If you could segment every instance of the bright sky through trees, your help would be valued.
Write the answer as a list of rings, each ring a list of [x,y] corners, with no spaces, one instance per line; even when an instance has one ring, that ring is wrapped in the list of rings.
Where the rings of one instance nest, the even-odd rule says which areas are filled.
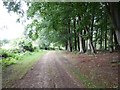
[[[16,22],[16,21],[18,17],[16,14],[12,13],[10,14],[8,13],[6,8],[2,6],[4,5],[3,4],[1,0],[0,2],[0,40],[5,39],[9,39],[9,40],[17,38],[22,36],[24,30],[24,26],[21,24]]]

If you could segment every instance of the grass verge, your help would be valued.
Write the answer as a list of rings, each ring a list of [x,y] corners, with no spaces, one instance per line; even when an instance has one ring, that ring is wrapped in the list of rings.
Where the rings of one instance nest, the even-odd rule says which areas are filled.
[[[3,69],[2,77],[3,75],[2,86],[3,88],[7,88],[12,87],[12,84],[17,80],[21,79],[32,67],[36,62],[37,64],[37,61],[47,52],[45,51],[41,51],[37,52],[34,52],[28,55],[23,55],[22,59],[17,62],[19,63],[10,66],[8,67],[4,70]]]
[[[73,75],[78,81],[82,82],[85,87],[88,88],[96,88],[100,86],[98,85],[96,85],[89,79],[84,75],[80,73],[81,72],[77,69],[73,68],[70,70]]]
[[[71,75],[72,73],[72,75],[75,79],[76,80],[79,82],[80,82],[80,85],[82,83],[85,88],[105,88],[105,87],[104,83],[94,83],[91,79],[86,76],[88,75],[83,75],[85,74],[81,73],[79,68],[74,66],[73,64],[69,63],[69,65],[66,65],[66,67],[68,70]]]
[[[69,68],[70,73],[72,74],[77,81],[83,84],[85,88],[92,88],[90,89],[95,88],[93,89],[98,90],[102,88],[103,90],[103,88],[107,88],[105,84],[103,82],[99,82],[99,80],[96,84],[93,80],[90,79],[92,78],[88,78],[88,75],[86,75],[80,72],[80,70],[76,67],[72,67],[74,68]],[[113,88],[117,88],[116,85],[115,87],[111,87]],[[95,71],[94,70],[94,72],[95,72]]]

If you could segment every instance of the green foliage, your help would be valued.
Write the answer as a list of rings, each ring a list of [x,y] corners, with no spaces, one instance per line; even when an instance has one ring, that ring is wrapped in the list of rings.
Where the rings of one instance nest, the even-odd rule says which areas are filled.
[[[17,60],[15,58],[11,57],[4,59],[2,59],[2,66],[3,68],[17,63]]]
[[[26,42],[28,41],[23,41],[19,42],[19,48],[22,49],[23,53],[24,51],[28,51],[33,52],[34,50],[33,45],[32,47],[32,42],[28,42],[30,41]]]
[[[12,57],[12,55],[11,51],[6,50],[2,49],[0,51],[0,56],[3,58]]]
[[[108,20],[108,13],[105,6],[107,5],[107,3],[103,3],[97,2],[98,3],[87,2],[83,3],[79,2],[80,3],[70,2],[65,2],[61,3],[57,2],[49,2],[51,3],[43,2],[40,3],[36,2],[29,2],[31,3],[27,3],[28,7],[27,13],[27,17],[29,20],[30,18],[32,22],[31,23],[27,25],[25,33],[25,35],[34,41],[39,40],[39,44],[40,48],[48,48],[50,45],[50,43],[54,44],[57,46],[64,46],[64,47],[68,46],[74,49],[74,45],[75,47],[76,45],[79,49],[79,45],[77,46],[77,43],[79,43],[77,39],[73,39],[75,38],[79,38],[79,33],[81,33],[81,37],[86,44],[87,40],[90,40],[91,44],[91,48],[92,46],[95,52],[94,46],[97,50],[96,46],[100,46],[100,50],[101,48],[105,48],[106,50],[107,44],[109,47],[108,37],[110,36],[107,30],[111,30],[110,29],[112,25],[110,24],[111,22],[109,18]],[[14,3],[7,2],[9,3],[4,3],[8,9],[8,10],[16,12],[21,11],[22,11],[20,7],[21,7],[21,2],[12,2]],[[24,45],[21,47],[25,50],[33,51],[31,45]],[[87,50],[87,47],[90,45],[86,46],[84,43],[84,50]],[[71,44],[71,45],[68,44],[72,43]],[[105,43],[104,44],[104,45],[101,44]],[[74,23],[75,20],[75,25]],[[93,50],[89,50],[92,51],[93,51]]]
[[[102,25],[106,26],[103,23],[105,19],[105,8],[103,4],[99,3],[64,3],[39,3],[33,2],[35,3],[31,3],[31,7],[30,5],[29,8],[27,12],[28,13],[28,17],[30,17],[33,18],[33,21],[29,26],[31,26],[28,28],[32,28],[35,27],[35,29],[37,32],[39,36],[38,38],[41,40],[40,37],[41,33],[52,43],[56,43],[56,45],[65,45],[66,40],[71,37],[73,38],[74,36],[73,30],[73,26],[70,27],[72,31],[71,32],[73,33],[68,33],[68,23],[71,19],[71,24],[73,24],[72,22],[74,18],[76,18],[80,17],[80,22],[76,27],[77,34],[81,31],[85,30],[85,27],[89,27],[88,28],[89,33],[87,33],[81,36],[86,40],[87,40],[92,36],[92,32],[98,30],[96,29],[101,27],[99,26]],[[94,18],[94,20],[93,27],[92,25],[92,18]],[[39,21],[40,18],[42,18],[42,22]],[[37,17],[35,16],[39,17],[34,19],[33,17]],[[101,25],[97,25],[95,24],[99,23]],[[32,39],[32,34],[30,34],[30,35]],[[96,42],[99,39],[95,39]],[[44,31],[42,30],[44,27]],[[103,28],[101,31],[104,30]],[[91,30],[92,28],[93,28],[93,30]],[[29,31],[30,33],[32,32],[30,31]]]
[[[5,50],[1,49],[0,52],[1,59],[0,63],[1,63],[3,67],[7,67],[8,66],[16,63],[18,59],[19,61],[20,57],[20,56],[12,51]]]
[[[18,52],[19,50],[18,49],[14,50],[7,50],[1,49],[0,51],[0,55],[1,59],[0,60],[0,64],[2,64],[2,67],[5,68],[8,66],[18,63],[23,57],[24,55],[28,56],[33,54],[32,53],[28,51],[27,51],[23,53]]]

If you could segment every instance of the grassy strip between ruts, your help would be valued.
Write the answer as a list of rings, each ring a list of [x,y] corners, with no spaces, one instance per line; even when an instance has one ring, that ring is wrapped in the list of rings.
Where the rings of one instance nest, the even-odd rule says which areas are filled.
[[[4,88],[9,87],[7,88],[11,87],[14,82],[15,81],[21,79],[32,67],[47,51],[39,51],[37,52],[33,52],[32,54],[28,55],[23,55],[22,59],[21,60],[20,59],[18,63],[8,67],[9,68],[6,68],[5,72],[4,70],[2,74],[3,78],[2,87]],[[9,72],[11,73],[9,74],[8,71]],[[7,75],[7,72],[8,74],[10,75]]]

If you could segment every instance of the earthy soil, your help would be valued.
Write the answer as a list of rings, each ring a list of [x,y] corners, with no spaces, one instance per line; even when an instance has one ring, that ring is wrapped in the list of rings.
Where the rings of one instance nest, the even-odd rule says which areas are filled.
[[[66,62],[66,58],[63,57],[58,53],[54,51],[49,51],[48,53],[43,56],[41,60],[39,60],[39,62],[34,66],[32,68],[21,80],[17,81],[16,82],[12,87],[13,88],[81,88],[84,86],[79,82],[74,79],[74,78],[69,72],[66,68],[65,66],[70,63],[68,63]]]
[[[75,54],[68,52],[64,52],[63,56],[68,59],[71,63],[78,68],[79,68],[80,72],[84,75],[96,85],[97,85],[97,87],[111,88],[115,87],[115,88],[119,86],[117,85],[120,85],[119,81],[120,73],[120,52],[115,52],[111,53],[107,52],[99,52],[95,55],[81,54],[77,53],[79,54]]]
[[[79,70],[80,74],[88,78],[88,80],[92,81],[94,85],[98,88],[109,88],[118,87],[118,78],[120,73],[118,72],[119,68],[118,67],[120,64],[120,52],[109,53],[109,52],[102,53],[100,52],[95,55],[87,54],[81,54],[77,53],[77,54],[69,52],[62,51],[58,52],[54,51],[50,51],[42,57],[31,69],[23,78],[15,82],[15,84],[11,87],[14,88],[85,88],[87,87],[83,82],[82,80],[78,80],[75,76],[70,70],[74,68],[74,70]]]

